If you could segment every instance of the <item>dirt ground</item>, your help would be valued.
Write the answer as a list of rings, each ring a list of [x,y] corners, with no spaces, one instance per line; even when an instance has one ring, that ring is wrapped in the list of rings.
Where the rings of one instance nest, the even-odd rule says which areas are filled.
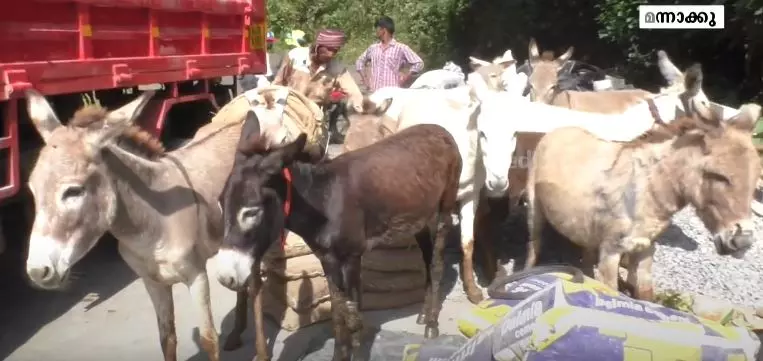
[[[142,284],[119,257],[113,241],[103,241],[74,268],[76,278],[68,290],[59,292],[33,290],[22,278],[24,263],[20,252],[8,252],[0,257],[0,355],[0,360],[17,361],[53,360],[57,361],[146,360],[158,360],[162,358],[153,308]],[[174,289],[178,345],[178,360],[207,360],[206,355],[200,352],[195,313],[186,287],[177,284]],[[275,360],[290,361],[303,354],[309,342],[331,335],[330,325],[326,322],[291,333],[280,331],[271,320],[267,327]],[[445,303],[440,319],[441,334],[458,334],[455,321],[456,316],[470,309],[471,305],[465,300],[460,283],[456,284],[457,274],[456,265],[450,262],[443,288],[450,293]],[[425,327],[415,324],[415,317],[420,305],[400,309],[364,313],[366,325],[380,325],[382,329],[422,334]],[[218,331],[224,335],[232,328],[235,294],[222,287],[213,277],[211,283],[213,310]],[[244,348],[231,352],[221,352],[221,360],[251,361],[253,354],[253,333],[251,325],[244,336]],[[214,264],[209,262],[210,273],[215,274]]]

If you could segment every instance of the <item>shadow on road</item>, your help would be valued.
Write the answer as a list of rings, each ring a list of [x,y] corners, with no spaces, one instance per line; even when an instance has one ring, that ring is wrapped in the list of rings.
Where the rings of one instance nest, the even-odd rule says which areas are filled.
[[[74,267],[70,287],[63,291],[45,291],[34,289],[29,285],[25,275],[25,254],[26,240],[13,239],[10,243],[10,247],[0,258],[0,318],[2,325],[0,332],[0,360],[5,359],[18,348],[23,345],[42,328],[78,304],[82,304],[87,310],[108,299],[136,279],[136,275],[131,271],[121,259],[116,250],[116,240],[106,235],[99,243],[83,260]]]
[[[278,340],[283,343],[282,347],[276,350],[275,346],[277,337],[281,331],[279,324],[280,320],[276,320],[265,312],[265,318],[266,322],[265,331],[268,341],[268,350],[274,361],[295,361],[309,352],[322,348],[327,341],[333,339],[333,331],[331,319],[300,328]],[[459,282],[458,267],[461,259],[458,229],[454,229],[448,237],[448,245],[445,251],[445,264],[441,286],[441,303],[452,292],[463,292],[454,288]],[[364,339],[373,340],[381,325],[387,322],[417,315],[421,311],[422,303],[417,303],[412,305],[398,308],[363,312],[364,328]],[[251,360],[254,355],[254,329],[250,298],[248,308],[247,329],[242,336],[243,345],[240,349],[228,352],[221,350],[221,359],[230,360]],[[231,309],[223,319],[220,331],[220,344],[223,345],[226,337],[233,328],[235,320],[235,309]],[[312,295],[313,291],[310,286],[310,282],[303,282],[299,292],[303,295]],[[202,350],[195,355],[187,361],[200,361],[207,360],[207,356]],[[192,337],[201,350],[197,329]],[[415,325],[421,328],[422,334],[424,330],[424,325]],[[283,304],[281,312],[285,311],[286,305]],[[360,350],[366,353],[370,352],[370,345],[368,350]],[[309,323],[306,319],[299,323]],[[275,351],[281,351],[276,356]]]

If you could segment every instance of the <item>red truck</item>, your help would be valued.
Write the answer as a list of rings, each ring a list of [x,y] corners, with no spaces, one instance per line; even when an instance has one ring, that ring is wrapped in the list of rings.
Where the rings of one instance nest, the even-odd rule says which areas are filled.
[[[266,0],[28,0],[22,1],[0,0],[0,112],[0,211],[6,227],[13,226],[15,235],[6,234],[8,240],[22,241],[15,230],[22,222],[24,231],[28,230],[30,211],[31,198],[25,187],[26,179],[42,143],[27,114],[23,90],[33,88],[46,96],[64,123],[89,98],[110,109],[132,100],[145,87],[160,90],[141,115],[140,125],[170,144],[192,137],[197,129],[211,118],[210,114],[231,98],[235,91],[237,76],[244,74],[263,74],[266,70]]]

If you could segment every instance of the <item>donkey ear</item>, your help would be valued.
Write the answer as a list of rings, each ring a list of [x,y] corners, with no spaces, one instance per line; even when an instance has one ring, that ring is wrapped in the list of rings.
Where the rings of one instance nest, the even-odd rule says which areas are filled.
[[[474,70],[478,69],[483,66],[492,64],[488,62],[471,56],[469,58],[470,62],[470,66],[472,70]]]
[[[540,56],[536,40],[532,37],[529,42],[529,53],[528,51],[529,56],[529,60],[532,61],[537,60]]]
[[[265,156],[259,164],[260,168],[267,173],[273,175],[277,174],[285,167],[291,164],[303,150],[306,144],[307,136],[305,133],[301,133],[296,140],[274,150]]]
[[[748,132],[752,133],[755,127],[755,125],[761,114],[761,106],[753,103],[743,104],[739,109],[739,113],[727,121],[728,125],[737,129]]]
[[[261,133],[261,129],[259,120],[255,112],[251,110],[249,110],[246,115],[242,128],[239,140],[239,149],[243,145],[249,142],[250,138]]]
[[[107,118],[114,121],[123,122],[128,125],[132,125],[142,110],[143,110],[155,93],[155,91],[145,91],[132,101],[109,113]]]
[[[683,76],[684,86],[688,94],[693,97],[697,95],[702,89],[703,78],[703,74],[701,64],[697,63],[688,68]]]
[[[374,115],[380,116],[384,114],[388,110],[391,105],[393,101],[392,97],[385,99],[379,103],[374,111]]]
[[[27,99],[28,114],[37,130],[45,142],[47,141],[54,130],[62,125],[52,108],[43,95],[36,91],[31,89],[25,91]]]
[[[677,83],[682,81],[684,76],[680,70],[672,63],[665,51],[659,50],[657,53],[658,60],[657,64],[660,72],[669,85],[673,85]]]
[[[113,140],[124,132],[131,125],[122,119],[105,118],[102,128],[90,131],[85,137],[84,141],[85,141],[86,150],[90,155],[91,157],[95,157],[100,151],[103,148],[110,144]]]
[[[562,64],[569,60],[573,54],[574,50],[574,47],[570,46],[566,52],[561,55],[556,59],[557,63]]]

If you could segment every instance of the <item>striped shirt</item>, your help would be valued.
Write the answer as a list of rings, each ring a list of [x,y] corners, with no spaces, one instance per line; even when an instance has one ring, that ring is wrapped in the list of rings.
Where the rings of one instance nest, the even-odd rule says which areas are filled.
[[[400,71],[402,66],[408,64],[410,67],[410,73],[418,73],[422,70],[424,65],[422,59],[406,45],[393,39],[385,49],[380,42],[371,45],[356,61],[356,69],[360,74],[365,76],[364,72],[366,63],[370,61],[370,76],[365,80],[370,84],[366,84],[371,92],[384,87],[398,87],[400,79]]]

